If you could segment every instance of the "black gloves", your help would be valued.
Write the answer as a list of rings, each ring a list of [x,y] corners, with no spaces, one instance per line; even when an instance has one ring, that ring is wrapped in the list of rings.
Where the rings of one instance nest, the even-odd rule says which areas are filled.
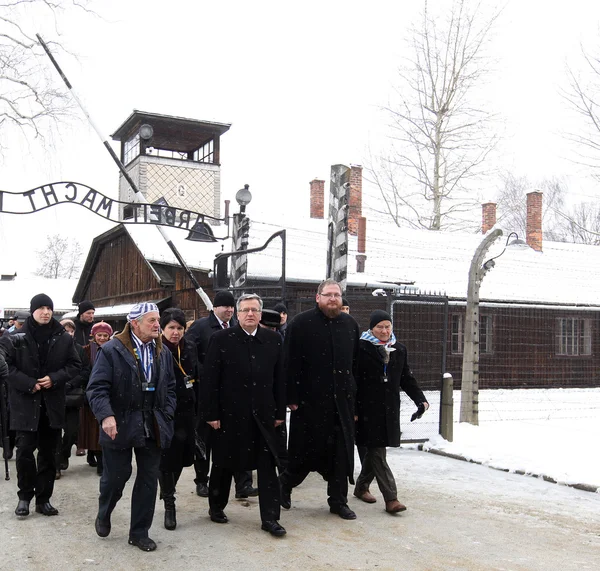
[[[410,421],[412,422],[417,419],[421,418],[425,411],[425,405],[423,402],[418,405],[417,410],[411,417]]]

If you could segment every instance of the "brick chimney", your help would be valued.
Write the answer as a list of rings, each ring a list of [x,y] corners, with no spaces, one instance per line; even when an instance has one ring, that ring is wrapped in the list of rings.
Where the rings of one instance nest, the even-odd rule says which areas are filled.
[[[315,179],[310,182],[310,218],[324,219],[324,189],[325,181],[323,180]]]
[[[482,205],[482,234],[486,234],[496,223],[496,203],[489,202]]]
[[[357,246],[358,254],[356,255],[357,265],[357,273],[364,273],[365,269],[366,255],[366,233],[367,221],[366,217],[360,216],[358,219],[358,248]]]
[[[542,251],[542,201],[543,193],[539,191],[534,191],[527,194],[527,210],[526,233],[526,242],[531,248],[537,251]]]
[[[359,218],[362,213],[362,166],[358,165],[351,165],[350,182],[349,210],[348,223],[348,230],[350,235],[358,235],[358,230]]]

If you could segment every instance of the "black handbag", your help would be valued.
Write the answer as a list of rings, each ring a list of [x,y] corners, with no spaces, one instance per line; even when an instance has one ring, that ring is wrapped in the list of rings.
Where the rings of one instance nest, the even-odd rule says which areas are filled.
[[[70,392],[66,394],[66,398],[65,403],[66,407],[78,408],[84,405],[84,397],[85,393],[82,388],[73,388]]]

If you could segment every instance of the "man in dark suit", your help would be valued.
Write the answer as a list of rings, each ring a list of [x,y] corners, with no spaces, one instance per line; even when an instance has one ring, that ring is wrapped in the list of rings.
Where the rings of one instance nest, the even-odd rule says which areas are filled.
[[[262,529],[277,537],[285,535],[286,531],[278,522],[280,515],[280,492],[276,473],[277,457],[277,440],[274,429],[285,422],[285,391],[283,371],[282,338],[277,332],[259,326],[263,302],[256,294],[245,294],[238,299],[237,306],[239,325],[227,330],[217,332],[213,335],[205,358],[201,405],[202,416],[213,430],[213,464],[209,487],[209,512],[212,522],[227,523],[228,519],[224,512],[228,499],[233,471],[258,469],[259,499]]]
[[[203,374],[203,364],[210,339],[215,332],[237,325],[237,320],[233,317],[234,313],[235,299],[230,291],[220,291],[215,296],[213,302],[213,309],[208,316],[195,321],[186,333],[186,337],[195,343],[198,351],[199,373],[199,380],[202,384]],[[206,445],[206,458],[196,457],[194,464],[196,475],[195,482],[197,495],[208,498],[208,488],[211,445],[211,430],[206,423],[201,422],[199,427],[200,435]],[[258,489],[252,486],[252,472],[240,472],[235,474],[236,488],[236,498],[243,498],[258,496]]]

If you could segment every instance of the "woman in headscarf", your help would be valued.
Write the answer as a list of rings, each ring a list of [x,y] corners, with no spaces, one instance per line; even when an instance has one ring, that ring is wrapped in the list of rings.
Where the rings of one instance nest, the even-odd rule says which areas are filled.
[[[195,344],[184,336],[186,321],[183,311],[177,308],[169,308],[162,313],[160,323],[162,331],[162,342],[172,352],[176,386],[177,405],[174,420],[174,435],[169,448],[162,451],[159,480],[161,497],[165,505],[164,527],[173,531],[176,527],[175,488],[183,468],[192,465],[194,461],[196,419],[198,387],[198,365],[197,350]]]
[[[87,461],[90,466],[96,467],[98,476],[103,472],[102,452],[99,442],[99,424],[91,410],[86,400],[81,410],[80,427],[78,438],[78,448],[87,449]],[[102,322],[94,324],[91,330],[91,334],[92,340],[89,345],[83,346],[90,363],[92,369],[100,347],[110,340],[113,333],[112,327],[108,323]]]
[[[377,500],[369,491],[370,482],[375,478],[386,503],[385,511],[392,514],[407,510],[405,506],[398,501],[396,483],[386,459],[386,447],[400,447],[400,388],[410,397],[418,408],[411,421],[421,417],[429,405],[417,383],[408,364],[406,347],[396,341],[392,328],[391,316],[383,310],[375,310],[370,317],[370,329],[362,334],[359,344],[357,367],[356,445],[366,449],[361,472],[357,480],[354,495],[366,503],[373,503]]]

